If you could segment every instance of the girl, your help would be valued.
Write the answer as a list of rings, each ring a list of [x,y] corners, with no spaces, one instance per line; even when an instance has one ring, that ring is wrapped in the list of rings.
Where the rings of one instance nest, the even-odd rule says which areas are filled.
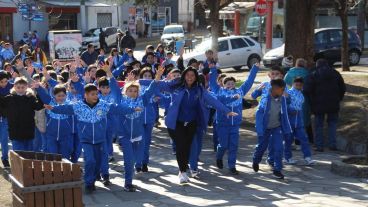
[[[176,144],[176,156],[179,167],[179,181],[181,185],[189,182],[189,179],[186,173],[192,140],[198,128],[205,129],[208,119],[206,106],[209,105],[229,116],[237,116],[237,113],[233,112],[211,96],[198,82],[198,74],[197,70],[189,66],[183,73],[179,81],[178,79],[171,81],[159,81],[158,88],[163,91],[167,91],[172,93],[173,102],[168,109],[168,113],[165,119],[165,122],[170,135],[174,140]]]
[[[166,54],[164,48],[165,47],[161,44],[158,44],[158,45],[156,49],[155,55],[157,59],[157,63],[161,65],[163,62],[164,60],[165,62]]]
[[[45,54],[41,48],[40,47],[36,47],[34,51],[32,53],[31,58],[33,62],[36,67],[41,68],[46,65],[47,65],[47,58]]]
[[[154,46],[152,45],[147,45],[145,51],[145,55],[143,57],[141,62],[143,63],[141,64],[146,64],[147,62],[147,54],[150,53],[154,53]]]
[[[108,58],[112,59],[113,63],[112,61],[113,65],[112,63],[112,70],[113,70],[119,67],[124,63],[123,61],[123,57],[120,55],[119,54],[117,49],[115,48],[114,47],[111,51],[110,57]]]

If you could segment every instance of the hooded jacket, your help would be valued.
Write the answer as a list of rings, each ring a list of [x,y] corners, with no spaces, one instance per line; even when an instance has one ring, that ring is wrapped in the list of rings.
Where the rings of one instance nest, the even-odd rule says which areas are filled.
[[[304,126],[303,116],[303,112],[304,96],[302,92],[294,88],[292,88],[287,91],[287,94],[288,92],[290,103],[289,101],[288,110],[289,120],[292,127],[293,128],[303,128]]]

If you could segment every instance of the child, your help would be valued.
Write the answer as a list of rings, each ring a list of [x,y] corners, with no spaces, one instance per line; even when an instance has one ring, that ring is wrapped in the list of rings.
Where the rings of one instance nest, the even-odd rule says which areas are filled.
[[[61,114],[56,114],[50,111],[46,111],[47,118],[46,131],[45,135],[46,139],[46,152],[51,153],[56,153],[61,154],[63,158],[70,160],[73,148],[72,135],[72,121],[70,116]],[[37,92],[43,103],[48,105],[55,106],[63,104],[69,104],[66,102],[67,92],[65,86],[61,85],[57,85],[52,89],[53,93],[52,96],[46,93],[45,88],[39,87],[39,83],[34,83],[34,86]]]
[[[219,143],[217,127],[218,122],[217,119],[217,114],[216,110],[212,109],[213,110],[214,110],[215,115],[214,113],[213,124],[213,140],[214,152],[217,152],[217,147]],[[223,82],[223,80],[226,76],[226,74],[219,74],[217,78],[217,85],[221,87],[220,88],[224,87]],[[215,93],[217,92],[212,90],[216,90],[211,87],[211,82],[210,84],[210,88],[211,92]],[[210,76],[211,78],[211,75]]]
[[[97,62],[98,60],[98,65],[104,65],[105,61],[105,52],[104,48],[100,48],[99,51],[99,55],[97,59],[98,59]]]
[[[307,135],[305,131],[303,119],[303,112],[302,110],[304,101],[304,97],[302,93],[303,85],[303,78],[298,77],[293,80],[293,87],[287,91],[288,97],[289,95],[290,103],[288,109],[288,113],[293,132],[290,136],[285,137],[285,162],[288,164],[296,164],[296,161],[292,159],[292,153],[291,146],[295,136],[299,140],[301,145],[301,149],[303,153],[306,166],[307,165],[311,165],[316,162],[311,158],[311,153]]]
[[[155,55],[157,59],[157,63],[161,65],[164,60],[165,60],[166,56],[165,52],[164,47],[162,44],[158,44],[157,48],[156,49]]]
[[[77,125],[78,129],[78,133],[84,154],[84,159],[85,163],[84,168],[84,177],[86,193],[91,194],[95,189],[95,185],[96,177],[99,175],[100,171],[101,160],[106,139],[106,116],[109,114],[128,114],[141,109],[137,108],[129,108],[122,105],[113,105],[98,99],[98,90],[96,86],[92,84],[87,84],[84,88],[85,91],[84,96],[84,100],[73,104],[68,104],[53,106],[45,105],[47,109],[51,110],[54,113],[60,114],[75,115],[78,121]]]
[[[149,53],[154,53],[154,49],[155,49],[153,45],[147,45],[145,51],[145,55],[143,57],[141,62],[144,64],[146,63],[147,59],[148,52]]]
[[[2,152],[2,156],[1,158],[4,168],[8,168],[10,167],[8,159],[8,137],[9,139],[8,132],[8,122],[6,116],[6,111],[2,109],[4,108],[1,106],[0,111],[0,141]],[[11,76],[8,72],[1,70],[0,71],[0,97],[4,97],[10,94],[11,87],[12,89],[14,85],[10,83],[9,80]]]
[[[211,69],[210,76],[210,82],[211,88],[217,97],[217,99],[231,109],[230,110],[240,115],[233,117],[228,117],[224,114],[218,114],[217,119],[217,131],[218,135],[219,143],[217,147],[216,162],[219,169],[223,169],[223,162],[222,160],[225,153],[228,149],[228,166],[231,174],[236,175],[239,173],[236,169],[236,160],[238,147],[239,137],[239,130],[242,119],[242,99],[251,88],[255,79],[257,73],[259,69],[259,64],[255,64],[252,68],[249,75],[247,80],[242,84],[240,88],[235,88],[235,79],[232,77],[224,77],[223,82],[224,87],[220,88],[216,81],[217,77],[217,69],[214,64],[210,64]]]
[[[288,136],[292,131],[289,121],[287,110],[287,105],[286,98],[283,96],[286,84],[282,79],[271,80],[271,87],[270,91],[267,96],[263,97],[265,101],[261,101],[256,113],[256,130],[258,137],[258,143],[255,149],[253,157],[253,163],[252,167],[255,172],[258,172],[259,168],[259,164],[262,159],[262,157],[268,146],[271,150],[273,154],[274,160],[273,174],[276,178],[280,179],[284,179],[284,176],[281,171],[282,169],[283,140],[283,136]]]
[[[34,110],[41,110],[43,107],[43,103],[37,99],[30,88],[27,87],[28,83],[25,78],[19,77],[15,79],[14,85],[10,92],[10,94],[4,97],[0,95],[0,105],[3,110],[6,111],[7,115],[9,131],[9,137],[12,141],[13,150],[33,151],[33,143],[35,128],[35,122],[34,118],[35,114]]]
[[[176,62],[172,60],[173,54],[170,50],[168,53],[167,51],[167,55],[165,59],[162,64],[162,66],[166,67],[167,66],[171,64],[174,66],[172,67],[176,67]]]
[[[271,81],[275,79],[282,79],[283,77],[283,73],[282,69],[278,66],[273,66],[270,71],[269,70],[268,77],[271,79],[267,82],[263,82],[260,86],[258,86],[257,90],[254,90],[254,91],[251,95],[253,99],[256,99],[261,96],[261,100],[266,97],[269,92],[271,87],[270,82]]]
[[[144,144],[142,141],[145,132],[144,127],[145,116],[143,111],[139,111],[134,113],[119,117],[119,131],[120,145],[122,146],[124,155],[125,181],[124,190],[128,192],[136,192],[136,187],[132,185],[133,176],[134,172],[134,162],[139,167],[139,163],[142,163],[143,156]],[[121,99],[121,104],[126,105],[130,107],[138,107],[140,108],[147,107],[152,96],[155,91],[156,80],[159,80],[164,70],[159,70],[156,75],[155,79],[147,89],[141,94],[139,92],[140,85],[135,81],[131,82],[127,82],[124,88],[124,94]],[[140,171],[139,168],[137,170],[138,173]]]

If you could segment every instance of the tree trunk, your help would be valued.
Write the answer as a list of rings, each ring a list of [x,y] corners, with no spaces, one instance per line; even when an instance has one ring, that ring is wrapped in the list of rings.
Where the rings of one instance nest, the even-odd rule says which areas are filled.
[[[210,12],[209,16],[211,27],[212,45],[212,50],[213,50],[215,55],[217,54],[218,48],[218,41],[219,33],[218,35],[220,25],[219,22],[219,0],[212,0],[210,4],[208,4],[208,5]]]
[[[295,61],[298,58],[304,58],[308,63],[310,67],[314,64],[314,39],[315,17],[315,10],[318,0],[286,0],[285,9],[285,49],[284,56],[292,55]]]
[[[358,11],[357,28],[358,34],[361,40],[362,46],[362,50],[364,50],[364,41],[365,43],[364,33],[366,18],[366,10],[367,0],[362,0],[359,5]]]
[[[337,12],[340,17],[341,22],[342,26],[342,41],[341,54],[342,70],[345,71],[350,71],[349,62],[349,54],[348,35],[348,15],[347,17],[348,9],[348,5],[347,5],[345,0],[338,0],[339,4],[336,4],[336,8]]]

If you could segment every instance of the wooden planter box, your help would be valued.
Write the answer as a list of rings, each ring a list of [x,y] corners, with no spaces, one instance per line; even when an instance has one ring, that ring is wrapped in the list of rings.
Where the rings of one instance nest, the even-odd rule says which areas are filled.
[[[13,207],[83,207],[82,194],[82,186],[83,182],[81,178],[81,169],[79,164],[74,164],[66,160],[62,160],[62,155],[21,151],[10,151],[10,155],[11,173],[10,178],[12,182]]]

